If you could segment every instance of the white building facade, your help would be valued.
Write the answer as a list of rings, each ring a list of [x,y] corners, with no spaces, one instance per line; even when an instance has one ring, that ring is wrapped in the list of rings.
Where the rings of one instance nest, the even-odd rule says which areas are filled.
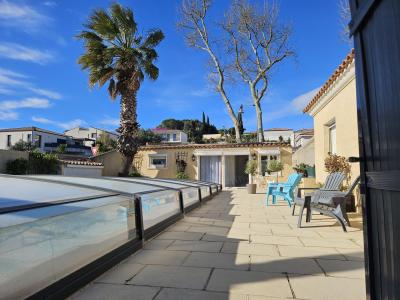
[[[154,128],[156,129],[152,129],[152,130],[155,134],[160,135],[162,139],[162,143],[187,143],[188,141],[188,137],[186,133],[180,130],[169,129],[163,128]]]
[[[112,140],[117,140],[118,138],[118,134],[114,132],[111,132],[106,130],[93,127],[77,127],[69,130],[64,131],[65,136],[66,135],[74,137],[72,138],[83,140],[84,144],[87,146],[93,146],[100,137],[100,136],[105,134],[109,136]]]
[[[290,141],[291,146],[294,146],[294,138],[295,138],[293,129],[283,128],[273,128],[265,130],[264,131],[264,138],[266,142],[270,141],[271,142],[278,142],[280,141],[285,142]]]

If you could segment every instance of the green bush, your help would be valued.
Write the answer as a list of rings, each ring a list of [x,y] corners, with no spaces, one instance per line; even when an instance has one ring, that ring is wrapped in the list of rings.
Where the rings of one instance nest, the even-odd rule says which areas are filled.
[[[6,173],[16,175],[23,175],[27,173],[28,167],[28,160],[27,160],[23,158],[19,158],[11,161],[8,161],[6,165]]]
[[[189,178],[187,174],[184,172],[177,172],[176,177],[178,179],[187,179]]]
[[[138,171],[134,169],[135,170],[132,170],[131,174],[130,172],[128,176],[131,177],[142,177],[142,176],[139,171]]]
[[[57,155],[49,153],[43,153],[36,151],[34,151],[29,153],[29,157],[28,172],[30,174],[57,174],[58,168],[58,160]]]

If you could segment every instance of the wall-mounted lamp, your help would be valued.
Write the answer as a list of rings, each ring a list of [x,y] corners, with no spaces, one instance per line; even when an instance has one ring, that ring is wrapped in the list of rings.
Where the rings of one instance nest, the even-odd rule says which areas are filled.
[[[191,158],[194,163],[196,160],[196,156],[193,154]]]
[[[253,153],[252,155],[252,159],[255,160],[256,160],[257,156],[256,153]]]

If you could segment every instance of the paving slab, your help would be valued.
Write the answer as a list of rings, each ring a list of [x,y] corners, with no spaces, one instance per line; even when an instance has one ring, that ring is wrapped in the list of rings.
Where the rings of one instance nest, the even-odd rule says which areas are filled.
[[[279,236],[269,236],[263,235],[253,234],[249,236],[252,243],[265,244],[283,245],[287,245],[302,246],[302,244],[300,241],[297,237]]]
[[[218,291],[244,294],[290,298],[292,295],[286,276],[281,274],[247,271],[224,270],[220,269],[215,269],[212,274],[206,289],[212,291]]]
[[[288,276],[296,298],[303,299],[311,299],[338,300],[336,299],[345,300],[362,300],[366,299],[365,292],[365,281],[360,279],[338,278],[332,277],[318,276],[304,275],[306,276],[292,275]]]
[[[157,236],[156,239],[160,239],[177,240],[200,240],[204,234],[205,233],[193,232],[169,232],[167,231]]]
[[[278,245],[278,250],[281,256],[290,257],[305,257],[314,258],[329,259],[344,260],[347,259],[334,248],[320,247],[312,247],[296,246],[292,246]]]
[[[317,259],[319,264],[328,276],[338,277],[363,279],[365,275],[365,267],[363,261],[351,261],[331,260]]]
[[[222,248],[223,244],[222,242],[200,241],[183,241],[177,240],[168,246],[167,250],[189,251],[210,252],[220,252],[221,248]]]
[[[78,300],[88,300],[86,299],[95,300],[107,300],[112,299],[129,300],[133,299],[150,300],[158,293],[160,288],[156,287],[133,286],[127,285],[119,285],[105,284],[95,283],[87,286],[76,293],[69,299]]]
[[[258,271],[278,273],[306,274],[313,275],[324,275],[323,270],[319,266],[314,259],[306,258],[299,258],[277,257],[268,256],[250,255],[250,270],[254,271]]]
[[[225,242],[222,248],[221,252],[228,253],[234,253],[251,255],[258,255],[275,256],[279,256],[279,252],[278,251],[277,246],[264,244],[248,243],[247,241],[245,242],[240,242],[236,243],[230,242]]]
[[[143,248],[143,249],[150,250],[160,250],[165,249],[175,241],[173,240],[169,240],[153,239],[153,240],[146,242]]]
[[[247,255],[238,254],[216,253],[212,253],[193,252],[189,256],[184,263],[185,266],[198,267],[218,268],[248,270],[249,268],[249,256]]]
[[[124,263],[133,263],[145,265],[149,264],[162,265],[181,265],[186,258],[190,253],[186,251],[179,251],[157,250],[140,250],[137,254],[133,255],[124,261]]]
[[[129,280],[135,276],[138,272],[142,270],[145,266],[141,264],[123,263],[121,263],[105,273],[93,282],[100,283],[125,284],[125,282]]]
[[[219,292],[215,292],[196,290],[183,289],[169,288],[163,288],[154,300],[205,300],[203,299],[212,300],[246,300],[249,298],[245,295],[237,294],[232,294]]]
[[[357,249],[361,249],[361,246],[358,245],[352,241],[347,239],[338,239],[310,238],[300,237],[300,239],[306,247],[307,246],[328,247],[333,247],[331,246],[342,248]]]
[[[147,266],[136,275],[133,279],[128,282],[128,284],[152,286],[165,287],[169,287],[193,289],[203,289],[205,286],[210,273],[212,269],[202,268],[185,267],[169,266],[158,266],[155,265],[151,266]]]

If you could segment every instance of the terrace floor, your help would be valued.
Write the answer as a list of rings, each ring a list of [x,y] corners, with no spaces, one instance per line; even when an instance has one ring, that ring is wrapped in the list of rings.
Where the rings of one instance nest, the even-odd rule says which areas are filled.
[[[362,231],[356,228],[349,228],[349,232],[344,233],[334,220],[320,215],[313,215],[312,221],[299,230],[297,226],[297,216],[291,216],[291,209],[283,202],[267,207],[263,204],[264,194],[248,195],[245,189],[232,189],[224,191],[146,244],[144,248],[121,263],[72,296],[72,299],[195,299],[241,299],[351,299],[365,299],[365,293]]]

